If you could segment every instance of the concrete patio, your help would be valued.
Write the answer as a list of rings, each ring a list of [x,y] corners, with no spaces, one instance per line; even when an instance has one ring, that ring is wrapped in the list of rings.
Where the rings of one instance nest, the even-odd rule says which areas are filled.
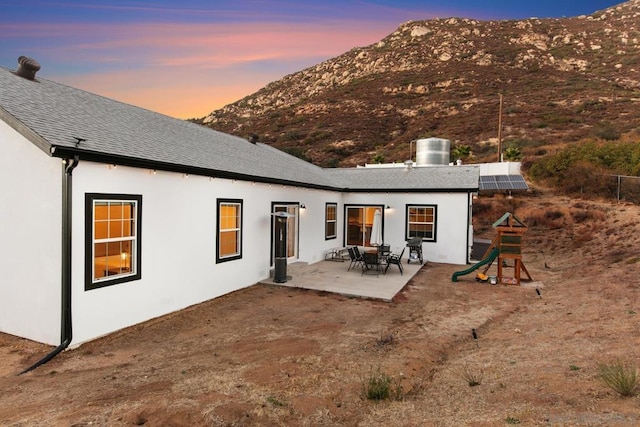
[[[384,274],[385,265],[382,272],[378,275],[369,273],[362,274],[360,266],[353,267],[347,272],[351,261],[322,261],[309,265],[305,263],[292,263],[287,266],[287,281],[283,283],[275,283],[272,277],[260,281],[261,284],[276,285],[335,293],[348,296],[375,299],[390,302],[393,298],[426,263],[422,265],[417,261],[408,262],[405,257],[402,261],[404,272],[401,276],[399,269],[396,265],[391,265],[386,274]]]

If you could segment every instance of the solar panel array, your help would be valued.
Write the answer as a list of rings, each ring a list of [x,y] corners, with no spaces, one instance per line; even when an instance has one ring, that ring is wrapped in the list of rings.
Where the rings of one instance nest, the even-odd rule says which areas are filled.
[[[528,187],[524,179],[521,175],[489,175],[487,176],[480,176],[479,190],[491,191],[506,190],[527,190]]]

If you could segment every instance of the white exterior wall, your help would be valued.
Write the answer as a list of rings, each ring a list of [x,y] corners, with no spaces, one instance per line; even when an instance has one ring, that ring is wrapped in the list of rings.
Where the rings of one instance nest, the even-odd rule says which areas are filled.
[[[496,162],[492,163],[487,163],[477,164],[480,168],[480,176],[501,175],[519,175],[521,167],[521,162]]]
[[[383,238],[386,243],[391,245],[392,251],[399,253],[406,245],[405,228],[406,224],[406,205],[420,204],[437,205],[436,242],[423,242],[423,259],[433,262],[456,264],[467,264],[469,247],[471,243],[468,239],[469,205],[470,196],[466,193],[345,193],[343,198],[344,204],[390,205],[390,209],[383,209],[384,223]],[[408,248],[403,255],[403,259],[408,258]],[[344,222],[339,224],[344,230]]]
[[[302,190],[296,190],[295,194],[299,194],[300,200],[306,207],[300,214],[300,261],[312,263],[324,260],[324,256],[327,251],[331,249],[343,246],[343,232],[344,212],[341,193],[335,192],[306,189]],[[327,240],[325,238],[325,217],[326,203],[336,203],[336,238]]]
[[[61,195],[62,161],[49,156],[2,121],[0,121],[0,158],[3,164],[0,170],[0,269],[0,331],[52,345],[60,344],[61,314]]]
[[[307,208],[299,212],[298,260],[313,263],[323,260],[326,250],[344,245],[344,204],[390,205],[391,209],[384,211],[384,239],[397,251],[405,247],[405,204],[437,204],[437,242],[423,242],[423,255],[428,261],[461,264],[467,263],[467,229],[469,196],[465,193],[344,193],[203,177],[119,166],[113,169],[104,164],[81,161],[73,173],[72,282],[73,346],[129,326],[188,307],[254,284],[270,275],[271,263],[271,210],[273,202],[303,203]],[[9,243],[1,245],[0,302],[0,331],[55,345],[60,342],[61,244],[61,193],[62,161],[47,155],[1,122],[0,156],[10,159],[0,173],[3,197],[0,212],[0,240]],[[142,279],[85,291],[85,193],[129,194],[142,196]],[[216,264],[216,211],[218,198],[243,199],[242,258]],[[325,208],[327,202],[337,204],[337,238],[325,240]]]
[[[73,204],[73,305],[74,345],[134,324],[184,308],[254,284],[269,276],[271,251],[271,202],[303,203],[307,207],[299,213],[299,260],[312,263],[321,260],[326,249],[339,245],[343,241],[340,226],[337,240],[324,241],[325,202],[340,202],[340,193],[213,178],[158,171],[155,175],[149,170],[123,167],[111,168],[107,165],[81,161],[74,171]],[[85,291],[84,276],[85,219],[84,204],[85,193],[142,194],[142,279]],[[216,264],[216,198],[243,199],[242,258]],[[338,220],[342,221],[341,204],[338,208]]]

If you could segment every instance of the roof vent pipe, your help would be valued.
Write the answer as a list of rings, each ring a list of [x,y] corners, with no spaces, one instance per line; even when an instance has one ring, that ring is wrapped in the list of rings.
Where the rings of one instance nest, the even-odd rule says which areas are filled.
[[[19,56],[18,61],[19,65],[16,71],[17,75],[30,80],[34,80],[37,72],[41,67],[39,63],[35,60],[31,58],[23,56]]]

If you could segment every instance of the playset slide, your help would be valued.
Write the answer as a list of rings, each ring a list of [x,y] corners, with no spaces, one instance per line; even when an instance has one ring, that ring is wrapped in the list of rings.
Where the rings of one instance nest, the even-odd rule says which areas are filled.
[[[453,273],[452,278],[452,282],[457,282],[458,277],[461,276],[466,275],[474,271],[480,267],[489,264],[493,262],[499,254],[499,248],[493,248],[491,252],[483,259],[477,263],[468,268],[464,270]]]

